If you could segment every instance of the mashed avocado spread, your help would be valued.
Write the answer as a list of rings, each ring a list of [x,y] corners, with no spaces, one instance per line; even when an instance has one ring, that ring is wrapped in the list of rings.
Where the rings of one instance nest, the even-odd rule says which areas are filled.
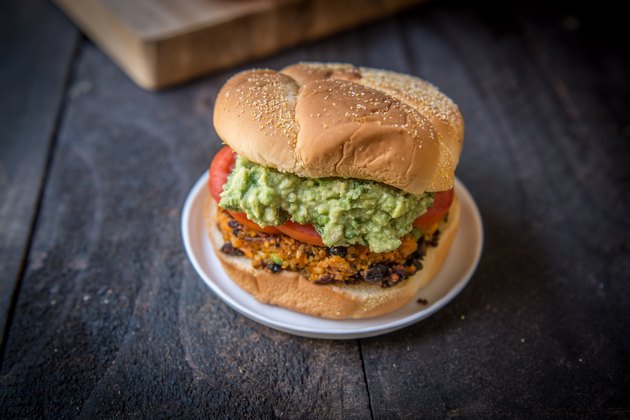
[[[412,230],[412,222],[434,203],[432,193],[414,195],[376,182],[352,179],[332,178],[313,179],[300,177],[261,166],[239,156],[221,195],[220,207],[235,211],[245,212],[249,219],[263,227],[279,225],[289,219],[302,224],[312,224],[322,237],[323,243],[328,246],[347,246],[353,244],[367,245],[372,252],[387,252],[400,247],[400,237]]]

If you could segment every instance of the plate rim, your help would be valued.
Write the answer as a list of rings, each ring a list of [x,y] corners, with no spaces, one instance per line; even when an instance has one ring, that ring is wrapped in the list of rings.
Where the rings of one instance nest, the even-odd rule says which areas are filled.
[[[197,274],[212,291],[225,303],[242,315],[264,325],[290,334],[313,338],[334,339],[351,339],[371,337],[389,333],[408,326],[433,315],[456,297],[467,286],[478,266],[483,251],[484,237],[483,222],[477,205],[472,195],[462,181],[456,178],[455,183],[456,190],[466,196],[466,201],[471,207],[474,224],[474,229],[478,232],[474,260],[462,276],[448,292],[429,306],[411,314],[374,326],[365,326],[350,331],[328,330],[305,326],[296,327],[288,323],[274,320],[242,304],[219,286],[202,267],[193,248],[189,228],[191,224],[191,211],[196,201],[203,197],[208,178],[207,169],[197,180],[187,195],[182,208],[181,219],[180,223],[182,239],[188,259],[192,264]],[[224,271],[215,254],[209,256],[212,264],[216,265],[219,270]],[[326,321],[345,323],[353,320],[334,320],[326,319]],[[311,315],[299,314],[305,316]],[[316,319],[320,318],[311,316]]]

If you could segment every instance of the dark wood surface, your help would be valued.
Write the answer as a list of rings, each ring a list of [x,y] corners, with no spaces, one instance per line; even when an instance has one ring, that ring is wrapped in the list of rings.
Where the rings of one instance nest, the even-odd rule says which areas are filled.
[[[0,90],[1,94],[0,107],[1,136],[0,165],[0,265],[0,331],[4,331],[7,318],[17,284],[23,276],[24,264],[40,200],[51,149],[56,136],[57,125],[63,108],[62,102],[74,52],[80,34],[58,13],[50,13],[51,6],[42,2],[14,2],[0,6],[0,27],[2,31],[0,38]]]
[[[0,417],[219,417],[396,418],[400,417],[630,415],[630,61],[619,11],[609,8],[599,13],[571,6],[549,9],[528,1],[498,10],[479,3],[443,1],[251,64],[275,68],[300,60],[342,61],[412,73],[433,81],[459,104],[466,122],[465,146],[458,174],[477,200],[484,221],[485,245],[480,265],[469,286],[452,303],[428,319],[395,333],[364,340],[334,341],[297,338],[259,325],[227,308],[199,279],[184,253],[178,221],[185,196],[220,144],[209,119],[218,88],[237,68],[156,94],[139,89],[47,1],[0,2],[1,168],[0,247],[0,321],[6,320],[0,356]]]

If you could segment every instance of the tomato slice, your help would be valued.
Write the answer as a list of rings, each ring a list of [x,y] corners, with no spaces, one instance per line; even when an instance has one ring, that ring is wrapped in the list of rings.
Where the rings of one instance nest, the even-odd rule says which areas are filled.
[[[276,227],[270,226],[264,227],[264,228],[260,226],[256,223],[247,218],[246,213],[242,212],[237,212],[229,210],[226,210],[234,219],[242,225],[253,230],[270,234],[276,234],[280,232]]]
[[[420,229],[427,228],[440,221],[448,211],[452,203],[454,196],[454,189],[434,193],[434,204],[421,216],[414,221],[413,226]]]
[[[235,158],[235,154],[230,147],[224,146],[216,154],[211,163],[209,171],[209,179],[208,184],[210,193],[213,199],[218,203],[220,200],[220,195],[227,180],[229,174],[233,168]]]
[[[281,232],[297,240],[311,244],[321,246],[325,246],[322,241],[321,237],[312,225],[303,225],[290,221],[285,222],[283,225],[275,227],[270,226],[263,228],[254,222],[248,219],[245,213],[228,210],[229,214],[242,225],[254,230],[271,234],[276,234]],[[212,161],[209,171],[209,179],[208,183],[210,194],[217,203],[220,201],[220,195],[227,180],[229,174],[233,168],[236,155],[230,147],[224,145],[217,153]]]
[[[311,224],[306,224],[306,225],[293,222],[294,221],[288,221],[283,224],[276,227],[279,231],[299,241],[319,246],[325,246],[322,240],[321,236]]]
[[[230,147],[224,145],[217,153],[211,163],[209,171],[209,179],[208,184],[210,193],[213,199],[218,203],[220,200],[220,195],[227,180],[229,174],[233,168],[235,159],[235,154]],[[263,228],[254,222],[248,219],[244,212],[236,212],[228,210],[232,217],[244,226],[254,230],[271,234],[277,234],[279,231],[272,226]]]

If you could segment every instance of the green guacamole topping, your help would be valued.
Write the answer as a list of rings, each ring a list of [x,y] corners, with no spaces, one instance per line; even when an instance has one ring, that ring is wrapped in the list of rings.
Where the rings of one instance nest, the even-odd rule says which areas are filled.
[[[400,247],[400,237],[412,230],[412,222],[433,204],[433,195],[429,193],[415,195],[372,181],[336,178],[305,178],[261,166],[239,156],[221,195],[219,206],[223,208],[246,213],[248,218],[263,227],[279,225],[289,219],[302,224],[312,224],[321,235],[324,244],[328,246],[345,246],[356,244],[368,246],[372,252],[387,252]]]

